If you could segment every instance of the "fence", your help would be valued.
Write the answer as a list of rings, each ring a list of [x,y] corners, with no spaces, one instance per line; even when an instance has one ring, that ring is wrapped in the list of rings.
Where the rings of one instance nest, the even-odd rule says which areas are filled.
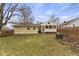
[[[63,40],[67,42],[64,44],[70,44],[71,45],[71,49],[74,51],[78,52],[79,50],[79,28],[62,28],[58,29],[58,33],[59,32],[63,34]]]
[[[60,28],[62,29],[58,29],[58,33],[59,32],[63,34],[63,40],[67,42],[73,43],[79,41],[79,29],[77,28],[78,29],[74,28]]]

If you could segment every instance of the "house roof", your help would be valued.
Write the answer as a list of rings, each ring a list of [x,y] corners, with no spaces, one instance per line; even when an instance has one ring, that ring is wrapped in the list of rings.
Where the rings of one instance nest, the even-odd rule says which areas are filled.
[[[44,22],[46,23],[42,23],[41,25],[57,25],[53,22]]]
[[[74,21],[79,20],[79,18],[75,18],[71,20],[66,23],[70,23]]]
[[[37,24],[34,24],[30,22],[25,23],[27,24],[20,23],[16,25],[13,26],[16,27],[29,27],[27,26],[32,27],[37,27],[41,25]]]

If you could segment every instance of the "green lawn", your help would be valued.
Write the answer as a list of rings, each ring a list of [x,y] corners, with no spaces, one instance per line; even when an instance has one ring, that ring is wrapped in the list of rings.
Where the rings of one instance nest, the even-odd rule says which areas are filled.
[[[16,55],[21,56],[29,56],[27,55],[34,56],[38,56],[36,55],[41,56],[39,55],[44,56],[48,56],[46,55],[50,56],[57,55],[55,56],[62,55],[69,55],[67,56],[72,55],[79,55],[77,52],[72,51],[72,48],[71,50],[69,45],[64,45],[60,43],[60,42],[55,39],[55,35],[51,34],[40,34],[38,35],[15,35],[6,37],[0,38],[0,55],[7,56],[5,55],[18,56]]]

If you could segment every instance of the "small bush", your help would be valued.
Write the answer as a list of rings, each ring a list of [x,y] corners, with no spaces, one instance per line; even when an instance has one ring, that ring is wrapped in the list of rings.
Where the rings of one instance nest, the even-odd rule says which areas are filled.
[[[0,36],[2,37],[9,36],[14,34],[14,30],[1,30],[1,32]]]

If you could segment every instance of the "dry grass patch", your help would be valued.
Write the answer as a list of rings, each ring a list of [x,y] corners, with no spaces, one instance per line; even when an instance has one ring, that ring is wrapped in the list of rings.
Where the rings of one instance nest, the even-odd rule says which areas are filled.
[[[38,35],[17,35],[11,36],[0,38],[0,55],[10,55],[15,56],[13,55],[18,56],[16,55],[22,56],[26,55],[29,56],[27,55],[34,56],[38,56],[36,55],[41,56],[46,56],[61,55],[79,55],[79,54],[71,50],[69,45],[64,45],[59,42],[55,39],[55,35],[51,34],[40,34]]]

